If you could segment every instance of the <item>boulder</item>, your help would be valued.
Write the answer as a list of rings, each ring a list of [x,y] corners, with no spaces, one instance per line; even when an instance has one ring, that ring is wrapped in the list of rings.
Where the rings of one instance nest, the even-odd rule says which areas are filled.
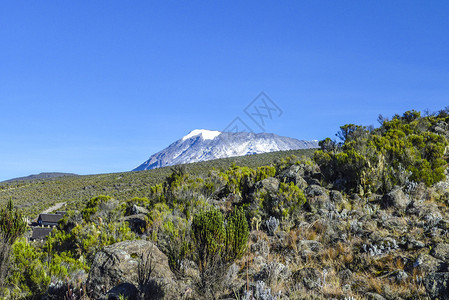
[[[432,249],[430,253],[432,256],[438,259],[445,261],[449,261],[449,244],[443,243],[437,243]]]
[[[428,254],[420,254],[414,262],[413,260],[413,265],[409,267],[409,271],[413,271],[413,267],[424,273],[444,272],[447,271],[447,264],[443,261],[436,258]]]
[[[264,179],[256,183],[255,186],[256,190],[263,190],[270,193],[275,194],[278,192],[279,186],[280,183],[278,179],[271,177]]]
[[[303,179],[304,173],[304,169],[297,165],[293,165],[282,172],[281,171],[280,177],[284,182],[288,183],[292,182],[300,188],[304,190],[307,186],[307,182]]]
[[[338,276],[342,285],[351,284],[353,279],[353,274],[351,270],[347,269],[342,269],[338,274]]]
[[[270,177],[257,182],[251,189],[248,195],[249,207],[250,214],[261,217],[263,219],[267,217],[266,212],[261,209],[261,205],[262,199],[276,199],[278,196],[280,182],[277,178]]]
[[[135,214],[123,218],[122,220],[128,223],[129,226],[132,231],[138,234],[142,234],[145,230],[147,226],[147,216],[144,214]]]
[[[141,257],[147,256],[151,266],[148,271],[151,279],[152,286],[157,293],[154,299],[165,299],[174,298],[171,290],[175,287],[174,276],[169,267],[168,263],[168,259],[152,242],[141,240],[132,240],[118,243],[105,247],[96,254],[88,276],[87,285],[87,289],[92,292],[92,297],[96,299],[106,298],[107,299],[114,299],[120,293],[130,300],[138,298],[137,292],[139,288],[143,289],[138,282],[138,270]]]
[[[328,210],[335,210],[335,205],[330,200],[329,196],[326,192],[326,189],[320,186],[316,185],[310,185],[306,188],[305,193],[307,200],[305,206],[310,211],[314,213],[321,209]]]
[[[299,240],[299,238],[296,242],[296,246],[298,251],[299,252],[303,251],[308,250],[316,252],[320,251],[322,249],[322,245],[319,241],[311,240]]]
[[[449,272],[442,272],[440,273],[431,273],[424,277],[424,280],[423,280],[426,291],[429,297],[432,299],[446,300],[449,299]]]
[[[149,214],[150,212],[147,208],[135,205],[133,205],[131,209],[131,213],[132,215],[145,214]]]
[[[304,268],[297,271],[293,274],[293,278],[297,284],[301,285],[307,289],[308,290],[313,290],[317,292],[321,290],[322,284],[322,274],[317,270],[313,268]]]
[[[331,190],[329,194],[331,201],[335,203],[342,203],[344,200],[343,196],[340,191],[335,190]]]
[[[114,287],[109,291],[108,292],[106,297],[103,297],[109,300],[120,300],[120,297],[126,295],[127,299],[138,299],[138,296],[139,292],[137,288],[134,284],[128,283],[123,283]]]
[[[369,292],[365,294],[365,298],[368,300],[386,300],[386,298],[381,295],[377,293],[375,293]]]
[[[390,207],[401,210],[405,210],[410,202],[410,201],[404,193],[401,188],[396,188],[383,196],[381,200],[381,206],[384,208],[390,208]]]

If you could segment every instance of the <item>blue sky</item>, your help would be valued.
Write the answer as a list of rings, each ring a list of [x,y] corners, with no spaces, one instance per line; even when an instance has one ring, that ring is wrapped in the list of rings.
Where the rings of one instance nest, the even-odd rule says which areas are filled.
[[[349,123],[377,126],[377,115],[391,116],[411,109],[436,111],[449,105],[449,1],[159,1],[2,1],[0,12],[0,180],[46,171],[74,172],[80,174],[106,173],[131,170],[152,155],[195,128],[222,130],[237,116],[255,131],[261,131],[244,112],[245,107],[263,90],[282,111],[282,115],[266,122],[265,131],[300,139],[321,139],[334,136],[340,126]]]

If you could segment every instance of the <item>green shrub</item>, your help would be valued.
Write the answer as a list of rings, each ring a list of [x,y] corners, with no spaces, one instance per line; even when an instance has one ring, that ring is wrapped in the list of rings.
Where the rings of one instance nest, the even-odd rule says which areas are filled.
[[[26,221],[21,213],[15,208],[11,199],[6,206],[0,210],[0,231],[1,241],[12,245],[18,237],[19,238],[24,233],[27,227]]]
[[[12,262],[12,271],[7,280],[7,284],[9,288],[9,297],[19,299],[40,299],[47,289],[51,279],[47,265],[43,262],[47,257],[42,251],[34,247],[24,239],[20,239],[13,245]]]
[[[87,203],[85,207],[81,212],[84,220],[87,222],[91,221],[91,219],[92,215],[96,213],[100,204],[106,202],[110,201],[112,198],[109,196],[101,195],[90,199]]]
[[[226,232],[224,226],[224,220],[223,216],[219,210],[211,208],[209,211],[201,211],[193,217],[192,230],[194,247],[196,248],[197,262],[200,272],[204,271],[209,265],[215,264],[219,260],[225,245]]]
[[[9,272],[10,262],[10,257],[11,247],[18,238],[23,235],[27,227],[26,221],[20,212],[14,208],[12,200],[9,200],[8,204],[0,210],[0,288],[2,288],[4,284],[4,281]]]
[[[321,150],[315,151],[314,158],[319,166],[324,177],[329,182],[337,183],[349,190],[353,190],[360,193],[369,192],[385,192],[397,185],[401,186],[409,181],[422,182],[429,186],[445,178],[444,172],[447,165],[444,155],[448,142],[446,138],[447,133],[435,132],[436,124],[447,121],[443,114],[421,117],[420,113],[415,111],[409,111],[400,116],[396,115],[391,121],[381,118],[382,123],[379,128],[373,129],[351,124],[342,126],[338,135],[344,143],[337,146],[328,139],[320,142]]]
[[[242,207],[236,208],[234,212],[228,217],[226,227],[226,250],[227,260],[232,261],[236,259],[240,259],[246,251],[249,233],[248,223],[246,218],[245,213]]]

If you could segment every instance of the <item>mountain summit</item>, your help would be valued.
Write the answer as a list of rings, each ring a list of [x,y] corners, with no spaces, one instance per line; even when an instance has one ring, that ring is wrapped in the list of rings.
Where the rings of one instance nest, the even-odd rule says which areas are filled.
[[[216,159],[230,157],[278,151],[314,148],[318,147],[318,141],[310,141],[298,140],[293,138],[283,137],[270,133],[257,133],[239,132],[235,133],[214,131],[203,129],[197,129],[192,131],[163,150],[153,155],[145,162],[132,171],[146,170],[175,165]]]

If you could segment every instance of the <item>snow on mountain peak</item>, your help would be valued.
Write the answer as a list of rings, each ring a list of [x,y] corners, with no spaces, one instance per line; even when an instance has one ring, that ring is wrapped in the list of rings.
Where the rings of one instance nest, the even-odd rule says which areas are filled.
[[[313,148],[318,148],[318,143],[279,136],[274,134],[262,133],[257,134],[245,132],[223,132],[200,129],[196,129],[185,136],[159,152],[154,154],[146,161],[135,169],[135,171],[146,170],[163,167],[229,157],[286,150]]]
[[[182,138],[183,141],[195,136],[200,135],[201,135],[204,140],[212,140],[216,137],[222,133],[219,131],[214,131],[203,129],[197,129],[190,132],[190,133]]]

